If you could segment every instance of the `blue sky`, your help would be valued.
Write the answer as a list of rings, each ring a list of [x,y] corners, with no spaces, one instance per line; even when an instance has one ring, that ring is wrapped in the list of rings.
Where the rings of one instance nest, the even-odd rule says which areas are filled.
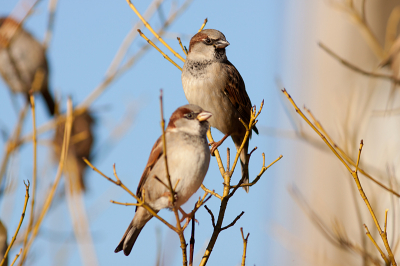
[[[112,176],[112,166],[115,162],[120,177],[134,192],[153,144],[160,134],[159,117],[159,89],[164,88],[164,111],[166,118],[178,107],[187,103],[182,88],[179,71],[156,51],[151,48],[148,53],[133,67],[111,85],[90,107],[96,111],[97,122],[95,128],[97,136],[95,150],[99,151],[94,164],[108,175]],[[183,43],[187,46],[191,35],[196,33],[205,18],[209,20],[206,28],[214,28],[223,32],[231,45],[227,49],[227,56],[240,72],[246,84],[247,91],[254,105],[258,107],[264,98],[265,106],[259,119],[258,128],[278,127],[280,118],[284,117],[274,79],[281,74],[282,29],[285,22],[283,1],[194,1],[189,7],[171,26],[165,39],[170,45],[180,52],[175,36],[182,36]],[[48,57],[51,69],[50,83],[53,94],[61,95],[65,102],[66,96],[71,96],[75,105],[84,100],[102,80],[108,67],[126,34],[138,19],[125,1],[75,1],[59,1],[55,20],[54,33],[48,52]],[[87,171],[88,192],[85,196],[86,207],[89,211],[90,223],[99,265],[154,265],[157,243],[156,232],[160,232],[166,265],[179,265],[181,257],[178,237],[156,219],[151,220],[142,232],[129,258],[113,252],[134,214],[134,208],[110,204],[109,199],[132,202],[129,195],[92,171]],[[268,228],[270,224],[276,222],[281,211],[275,199],[277,187],[284,183],[278,180],[280,166],[268,170],[256,186],[251,188],[249,195],[240,190],[230,202],[224,224],[230,223],[241,211],[246,212],[235,226],[221,233],[210,259],[209,265],[236,265],[241,262],[242,242],[239,228],[243,227],[245,233],[250,232],[247,260],[249,265],[262,265],[278,257],[281,251],[279,244],[271,236]],[[60,265],[77,265],[81,263],[78,250],[71,239],[72,233],[67,206],[63,202],[51,209],[31,253],[34,257],[33,265],[51,265],[59,252],[68,254]],[[12,217],[5,218],[9,231],[14,232],[23,204],[23,179],[30,179],[32,164],[32,145],[24,145],[15,161],[19,166],[16,176],[17,191],[14,196],[7,195],[1,203],[0,216],[7,212],[8,204],[12,204]],[[257,146],[258,150],[253,154],[250,169],[251,180],[256,176],[262,165],[261,153],[265,151],[267,165],[282,153],[277,148],[279,141],[262,133],[253,136],[249,147]],[[195,216],[200,223],[196,228],[196,241],[195,254],[200,258],[212,232],[211,220],[206,210],[202,207]],[[121,139],[106,149],[103,144],[113,129],[123,117],[127,108],[133,108],[137,110],[133,125]],[[0,123],[11,131],[17,116],[10,102],[10,95],[4,82],[0,81]],[[43,40],[47,19],[47,1],[42,1],[24,26],[39,39]],[[48,182],[54,179],[56,168],[48,165],[52,155],[47,146],[40,146],[39,177]],[[222,180],[213,157],[204,185],[218,192],[222,191]],[[6,16],[15,6],[17,1],[0,0],[0,13]],[[38,125],[43,124],[48,118],[42,100],[38,99]],[[145,42],[139,36],[129,50],[128,55],[134,54]],[[206,204],[216,215],[219,208],[219,199],[213,198]],[[226,147],[235,148],[230,138],[221,147],[222,158],[226,158]],[[134,1],[141,13],[146,10],[148,1]],[[174,218],[170,211],[160,211],[161,215],[173,224]],[[197,197],[203,194],[200,189],[184,209],[189,210]],[[166,1],[162,7],[166,17],[170,11],[171,1]],[[32,130],[29,114],[24,129],[25,134]],[[150,22],[155,27],[161,24],[156,14]],[[233,175],[233,184],[239,180],[240,169]],[[51,139],[52,133],[43,134],[39,139]],[[222,135],[213,130],[214,139],[220,139]],[[186,231],[186,240],[190,239],[190,230]],[[18,100],[21,106],[24,98],[18,96]],[[4,150],[4,142],[0,142],[0,150]],[[142,30],[147,36],[151,36],[148,30]],[[182,63],[168,53],[178,64]],[[11,257],[18,251],[14,248]],[[279,164],[284,164],[285,156]]]

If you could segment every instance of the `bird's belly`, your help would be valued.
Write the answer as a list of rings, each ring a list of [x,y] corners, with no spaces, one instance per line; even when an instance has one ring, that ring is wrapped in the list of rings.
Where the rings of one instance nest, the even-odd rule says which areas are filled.
[[[229,99],[223,92],[223,88],[219,88],[218,82],[216,82],[211,79],[195,79],[193,78],[189,79],[183,78],[182,81],[184,91],[187,99],[190,104],[195,104],[207,111],[211,112],[214,115],[208,120],[211,126],[216,128],[224,134],[231,134],[232,129],[238,126],[242,126],[238,120],[239,116]]]
[[[170,169],[171,180],[172,186],[176,185],[177,199],[176,205],[179,207],[183,204],[198,190],[202,183],[207,172],[209,164],[210,159],[210,155],[208,146],[206,143],[201,151],[193,147],[189,147],[184,153],[176,153],[168,157],[168,161],[174,162],[173,165],[180,165],[174,169]]]

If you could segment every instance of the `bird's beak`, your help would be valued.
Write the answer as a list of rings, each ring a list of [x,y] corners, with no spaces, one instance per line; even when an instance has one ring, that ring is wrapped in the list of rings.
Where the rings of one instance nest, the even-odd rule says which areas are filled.
[[[201,122],[206,120],[210,118],[212,115],[212,113],[205,111],[200,112],[197,116],[197,120]]]
[[[221,49],[226,47],[231,44],[227,41],[225,40],[218,40],[218,41],[214,43],[214,44],[217,49]]]

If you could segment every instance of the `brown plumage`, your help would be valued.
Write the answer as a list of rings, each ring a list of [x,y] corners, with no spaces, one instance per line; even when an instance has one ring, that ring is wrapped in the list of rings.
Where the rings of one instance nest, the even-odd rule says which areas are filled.
[[[186,105],[177,109],[172,115],[165,134],[167,150],[167,154],[170,178],[172,186],[177,184],[175,189],[176,195],[175,207],[179,208],[183,204],[198,190],[203,181],[209,166],[210,156],[206,135],[209,126],[207,121],[212,115],[212,114],[195,105]],[[160,136],[153,146],[147,163],[139,182],[136,195],[143,200],[143,194],[147,204],[156,212],[166,208],[172,208],[169,196],[171,192],[162,184],[157,180],[161,180],[164,184],[168,184],[168,179],[166,174],[162,140]],[[145,208],[140,206],[136,208],[135,214],[132,220],[115,250],[116,253],[122,251],[128,257],[141,231],[152,216]]]
[[[71,131],[70,143],[68,151],[68,154],[64,168],[68,178],[72,178],[72,184],[77,185],[72,189],[79,191],[85,191],[86,189],[84,178],[84,173],[87,165],[82,159],[81,157],[90,158],[94,139],[92,127],[94,120],[89,111],[86,111],[74,118]],[[64,136],[65,126],[65,122],[58,124],[53,141],[55,154],[56,154],[58,161],[61,155],[61,150]]]
[[[227,58],[225,49],[229,44],[224,35],[217,30],[210,29],[206,29],[194,35],[190,41],[189,52],[182,73],[182,83],[185,95],[189,103],[197,105],[213,113],[213,117],[209,120],[212,127],[216,128],[225,135],[223,139],[213,144],[212,152],[230,135],[237,149],[241,146],[246,132],[245,128],[239,120],[239,118],[248,124],[250,119],[252,105],[249,97],[246,91],[245,84],[239,72],[231,62]],[[245,183],[249,183],[248,162],[248,147],[249,143],[247,140],[240,155],[242,171],[242,177]],[[258,135],[258,131],[255,126],[253,129]],[[243,188],[248,192],[248,187]]]
[[[18,22],[9,17],[2,17],[0,20],[0,74],[13,93],[21,93],[25,94],[29,102],[29,92],[32,88],[32,84],[37,73],[41,73],[43,78],[37,91],[41,93],[46,103],[48,110],[51,115],[54,115],[55,109],[55,104],[48,87],[48,77],[49,73],[48,64],[44,48],[33,36],[22,28]]]

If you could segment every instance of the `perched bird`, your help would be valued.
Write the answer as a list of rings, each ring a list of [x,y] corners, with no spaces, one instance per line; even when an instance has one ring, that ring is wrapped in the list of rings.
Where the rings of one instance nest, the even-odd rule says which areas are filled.
[[[200,187],[208,170],[210,158],[210,152],[206,137],[206,133],[209,127],[208,121],[212,114],[195,105],[185,105],[177,109],[172,115],[166,130],[166,141],[168,165],[172,186],[176,185],[175,206],[178,208],[188,200]],[[161,137],[155,143],[151,152],[137,189],[136,195],[147,203],[153,210],[157,212],[164,208],[172,208],[169,189],[154,177],[158,177],[164,184],[168,184],[166,173],[162,141]],[[133,219],[117,247],[115,250],[116,253],[123,250],[125,255],[129,255],[136,240],[139,234],[145,225],[153,216],[143,207],[137,207],[135,215]]]
[[[32,88],[32,84],[36,75],[38,84],[36,90],[41,93],[47,105],[50,114],[54,116],[55,108],[55,104],[53,98],[50,93],[48,87],[48,79],[49,71],[45,51],[42,45],[29,33],[22,28],[18,22],[9,17],[1,17],[0,22],[0,74],[13,93],[22,93],[26,95],[29,103],[29,92]]]
[[[230,135],[237,149],[241,146],[246,132],[245,128],[239,120],[240,117],[247,125],[250,120],[252,104],[246,91],[244,82],[238,70],[228,61],[225,49],[229,44],[225,37],[220,31],[212,29],[206,29],[194,35],[190,41],[188,54],[182,72],[182,82],[184,91],[187,99],[190,104],[195,104],[209,111],[213,114],[209,121],[210,125],[226,135],[218,142],[213,143],[211,154]],[[244,183],[248,183],[249,179],[248,166],[248,141],[247,141],[240,155],[242,171],[242,176]],[[258,135],[258,131],[255,126],[253,129]],[[248,192],[248,187],[243,188]]]
[[[64,169],[67,175],[72,181],[74,191],[85,191],[86,189],[84,178],[84,173],[87,166],[81,157],[90,158],[91,156],[92,146],[94,138],[92,127],[94,123],[94,119],[89,111],[86,111],[74,117],[71,130],[70,144],[69,145],[68,152]],[[55,131],[55,135],[53,139],[53,146],[57,159],[59,160],[61,153],[64,136],[65,126],[65,122],[58,124]]]

